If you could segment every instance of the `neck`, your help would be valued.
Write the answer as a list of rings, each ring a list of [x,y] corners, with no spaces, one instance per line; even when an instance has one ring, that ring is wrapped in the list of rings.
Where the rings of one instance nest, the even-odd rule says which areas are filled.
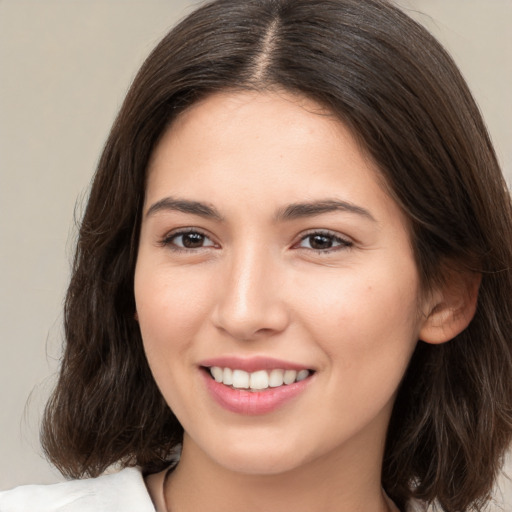
[[[261,475],[235,472],[216,463],[185,435],[181,460],[175,470],[167,477],[164,491],[168,512],[190,512],[200,510],[211,512],[259,512],[266,509],[275,512],[377,512],[389,512],[396,510],[382,491],[380,479],[383,442],[378,450],[354,446],[312,461],[299,467],[282,473]]]

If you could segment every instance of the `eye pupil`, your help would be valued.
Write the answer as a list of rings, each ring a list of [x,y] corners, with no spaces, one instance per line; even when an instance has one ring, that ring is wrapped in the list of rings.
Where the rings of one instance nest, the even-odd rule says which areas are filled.
[[[199,233],[190,232],[192,233],[186,233],[182,235],[182,243],[185,248],[196,248],[201,247],[204,243],[205,236]]]
[[[314,249],[327,249],[332,247],[333,243],[332,239],[329,237],[324,235],[316,234],[315,235],[311,235],[309,238],[310,246]]]

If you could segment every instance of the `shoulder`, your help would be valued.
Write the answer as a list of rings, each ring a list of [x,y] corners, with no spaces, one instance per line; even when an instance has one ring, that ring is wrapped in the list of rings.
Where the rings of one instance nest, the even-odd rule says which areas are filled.
[[[90,479],[76,480],[50,485],[33,485],[21,486],[8,491],[0,492],[0,512],[95,512],[110,512],[115,511],[132,512],[156,512],[145,485],[142,475],[137,468],[127,468],[119,472]]]

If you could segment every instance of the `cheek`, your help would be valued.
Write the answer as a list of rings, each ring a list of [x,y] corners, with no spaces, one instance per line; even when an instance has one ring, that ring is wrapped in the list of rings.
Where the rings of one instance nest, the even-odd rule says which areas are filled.
[[[360,389],[371,388],[379,378],[390,382],[393,387],[402,377],[416,344],[419,330],[417,297],[418,293],[418,280],[414,265],[407,260],[403,265],[384,266],[376,264],[367,272],[333,273],[326,286],[320,288],[318,278],[310,288],[311,293],[305,294],[302,306],[304,322],[327,357],[332,368],[336,370],[335,379],[344,381],[351,386],[357,383]]]
[[[189,410],[190,405],[186,398],[187,394],[176,391],[184,389],[192,393],[192,387],[198,383],[190,380],[190,369],[195,370],[194,362],[193,341],[203,327],[208,310],[209,292],[200,278],[192,273],[188,275],[163,265],[159,268],[158,264],[146,265],[139,264],[135,274],[135,296],[138,317],[144,348],[150,369],[156,383],[168,405],[179,418],[194,414],[194,410]]]
[[[207,315],[209,299],[209,288],[204,286],[205,281],[199,276],[192,273],[185,274],[170,270],[164,266],[160,269],[156,266],[148,270],[141,264],[137,269],[135,275],[135,295],[138,318],[145,350],[153,373],[159,366],[171,366],[173,362],[183,357],[190,341],[197,333],[201,329]]]

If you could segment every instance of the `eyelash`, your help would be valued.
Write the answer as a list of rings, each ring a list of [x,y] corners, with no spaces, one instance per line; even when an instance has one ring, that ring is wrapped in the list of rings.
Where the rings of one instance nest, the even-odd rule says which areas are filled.
[[[353,246],[353,242],[348,239],[342,237],[337,234],[330,231],[324,230],[315,230],[302,235],[298,243],[293,245],[299,249],[305,249],[323,255],[330,253],[348,249]],[[314,249],[313,247],[307,248],[300,247],[300,244],[306,240],[314,237],[322,237],[330,240],[331,244],[332,243],[340,244],[336,246],[323,249]]]
[[[341,250],[348,249],[353,246],[353,242],[332,232],[324,230],[315,230],[302,235],[299,241],[292,246],[292,248],[303,249],[323,255]],[[200,230],[195,228],[187,228],[167,234],[159,243],[161,246],[170,248],[173,252],[193,252],[210,247],[215,247],[216,243],[212,241],[209,236]],[[192,248],[181,247],[175,244],[175,240],[184,235],[199,235],[204,238],[211,241],[211,245],[203,246]],[[301,247],[300,244],[313,237],[322,237],[329,240],[331,244],[339,244],[335,246],[322,249],[316,249],[312,247]]]
[[[211,245],[194,248],[181,247],[175,244],[175,239],[181,236],[186,235],[199,235],[205,239],[211,240],[209,236],[200,230],[196,228],[187,228],[185,229],[179,230],[168,234],[163,237],[159,244],[164,247],[167,247],[171,250],[175,252],[193,252],[210,247],[214,247],[216,244],[212,241]]]

